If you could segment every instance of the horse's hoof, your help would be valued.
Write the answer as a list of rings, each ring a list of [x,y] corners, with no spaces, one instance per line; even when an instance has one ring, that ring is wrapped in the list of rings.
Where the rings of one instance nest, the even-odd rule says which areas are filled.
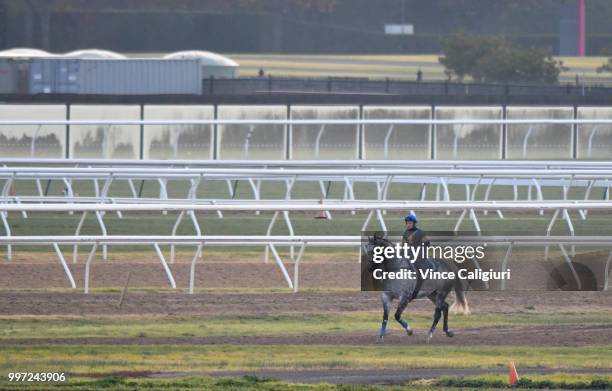
[[[426,343],[429,344],[431,339],[433,338],[433,332],[429,332],[427,336]]]
[[[384,336],[379,336],[378,341],[377,339],[378,343],[382,343],[380,344],[384,343]]]
[[[412,336],[414,335],[414,331],[412,329],[408,328],[406,330],[408,336]]]
[[[446,332],[447,337],[451,337],[450,338],[454,337],[455,333],[454,335],[454,332],[449,330],[450,331],[446,331]]]

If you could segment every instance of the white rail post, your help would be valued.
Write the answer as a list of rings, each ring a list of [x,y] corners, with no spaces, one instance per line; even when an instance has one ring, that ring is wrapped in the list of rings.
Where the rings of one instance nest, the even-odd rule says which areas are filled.
[[[279,211],[275,211],[266,231],[266,236],[271,236],[271,233],[274,225],[279,214]],[[267,265],[268,262],[269,256],[269,249],[270,245],[269,244],[265,246],[265,250],[264,261]]]
[[[165,260],[165,259],[161,250],[158,243],[153,243],[156,252],[167,276],[169,281],[172,288],[176,288],[176,285],[175,280],[169,267]]]
[[[260,195],[259,190],[252,178],[248,178],[248,182],[252,190],[253,194],[255,200],[258,201],[260,200]],[[260,215],[260,211],[255,211],[256,216],[257,215]]]
[[[189,294],[193,294],[194,292],[195,278],[195,267],[198,259],[202,257],[203,251],[203,247],[204,243],[202,242],[203,243],[199,244],[192,260],[190,269],[189,290]]]
[[[307,242],[303,242],[301,246],[297,257],[294,264],[294,282],[293,286],[294,292],[298,292],[299,288],[299,264],[303,256]]]
[[[393,132],[394,128],[395,125],[391,124],[393,125],[390,125],[387,131],[384,141],[384,158],[387,159],[388,159],[389,146],[389,141],[390,137]]]
[[[446,201],[450,201],[450,195],[448,185],[445,178],[444,177],[440,177],[439,179],[444,191],[444,200]],[[450,215],[450,210],[446,210],[446,214],[447,216]]]
[[[563,217],[566,222],[571,236],[575,236],[575,233],[572,221],[571,220],[569,213],[567,209],[563,209]],[[572,256],[575,256],[576,252],[575,251],[575,245],[572,244],[571,248],[571,252]]]
[[[196,211],[190,210],[188,213],[192,222],[197,236],[202,236],[202,233],[200,228],[199,223],[196,217],[195,212]],[[200,257],[202,257],[202,254],[200,254]]]
[[[87,211],[84,211],[80,219],[76,229],[75,232],[75,236],[79,236],[83,225],[85,220],[88,213]],[[73,246],[73,264],[77,264],[78,252],[78,244],[75,243]]]
[[[316,137],[315,142],[315,157],[317,160],[320,156],[320,142],[323,134],[325,130],[325,125],[321,125]]]
[[[480,235],[481,233],[481,229],[475,213],[474,209],[470,209],[469,214],[477,233]]]
[[[578,275],[575,269],[571,259],[564,247],[563,244],[559,244],[559,247],[568,266],[577,284],[577,286],[578,290],[582,290],[582,284]]]
[[[105,225],[103,219],[102,215],[100,211],[96,211],[95,214],[103,235],[103,236],[107,236],[107,230]],[[103,260],[107,260],[108,258],[108,248],[107,244],[103,244]]]
[[[133,198],[138,198],[138,193],[136,190],[135,186],[133,182],[133,179],[129,178],[127,181]]]
[[[361,228],[361,231],[366,231],[367,229],[368,224],[370,223],[371,219],[375,213],[374,210],[370,210]]]
[[[502,272],[506,271],[508,262],[513,248],[513,242],[510,242],[506,253],[503,259],[500,272],[501,271]],[[501,290],[505,290],[506,288],[506,279],[502,279],[501,282]]]
[[[250,145],[251,138],[253,133],[255,129],[255,125],[251,125],[248,130],[243,149],[244,157],[247,158],[249,157]]]
[[[382,211],[380,209],[376,209],[376,214],[379,222],[383,231],[386,232],[387,230],[387,228],[384,220]]]
[[[61,265],[62,265],[66,275],[67,275],[69,281],[72,288],[76,288],[76,285],[74,279],[70,270],[60,249],[57,243],[54,242],[52,245],[59,259]]]
[[[294,230],[289,216],[289,212],[287,211],[283,211],[283,217],[287,226],[289,233],[290,236],[294,236]],[[289,248],[290,252],[290,259],[294,259],[294,246],[290,244]]]
[[[536,189],[536,192],[538,201],[544,201],[543,194],[540,184],[536,178],[532,178],[532,180]],[[541,209],[539,212],[539,216],[543,216],[544,212],[545,211]]]
[[[176,236],[176,233],[185,213],[185,211],[181,211],[178,216],[173,227],[172,232],[172,236]],[[172,264],[174,263],[175,255],[175,245],[173,242],[170,246],[170,263]]]
[[[297,180],[297,176],[295,176],[287,181],[287,186],[285,198],[286,200],[290,200],[293,187]],[[283,217],[286,223],[289,232],[292,237],[294,233],[292,224],[289,215],[289,211],[283,211]],[[294,260],[294,247],[292,244],[290,247],[290,258]]]
[[[528,141],[532,133],[534,126],[530,126],[524,138],[523,143],[522,153],[522,157],[525,158],[527,157],[527,153]]]
[[[463,209],[463,210],[459,218],[456,223],[455,227],[454,228],[454,232],[458,232],[462,222],[464,218],[467,213],[467,209]]]
[[[65,190],[65,196],[68,198],[72,198],[74,197],[74,193],[72,189],[72,185],[71,180],[70,180],[66,178],[62,178],[62,180],[66,187]],[[68,211],[69,215],[73,215],[73,213],[72,211]]]
[[[275,247],[272,243],[269,246],[277,264],[281,270],[282,273],[289,287],[289,288],[293,288],[293,283],[290,277],[289,276],[287,271]]]
[[[552,229],[561,210],[557,209],[556,209],[553,214],[546,231],[546,236],[551,236]],[[545,253],[544,260],[547,261],[549,257],[549,247],[547,244],[545,247]]]
[[[585,192],[585,196],[583,200],[588,201],[591,191],[597,180],[598,179],[594,179],[589,181],[589,184]],[[586,220],[588,214],[588,210],[584,209],[585,210],[580,210],[579,212],[583,220]]]
[[[328,193],[323,182],[323,180],[320,180],[318,181],[321,192],[321,200],[325,199],[328,197]],[[326,218],[330,220],[332,219],[332,216],[330,212],[329,211],[325,211]],[[330,184],[331,186],[331,182],[329,182]]]
[[[598,126],[594,126],[589,137],[588,142],[587,158],[592,158],[592,146],[594,137],[598,129]]]
[[[458,131],[453,127],[454,138],[453,143],[453,158],[456,159],[458,155],[458,143],[459,137],[463,129],[464,124],[460,124],[459,130]]]
[[[10,226],[7,219],[7,212],[0,212],[0,220],[1,218],[6,233],[6,237],[11,237],[11,231]],[[13,253],[12,252],[12,246],[9,242],[9,244],[7,244],[7,261],[11,261]]]
[[[35,157],[35,143],[42,126],[44,125],[38,125],[33,135],[30,148],[30,155],[32,158]]]
[[[605,267],[604,282],[603,290],[606,291],[608,290],[609,286],[609,285],[610,265],[612,261],[612,251],[611,251],[607,260],[606,263]]]
[[[98,244],[94,243],[86,261],[85,267],[84,286],[84,293],[89,293],[89,286],[90,266],[94,258],[95,254]]]

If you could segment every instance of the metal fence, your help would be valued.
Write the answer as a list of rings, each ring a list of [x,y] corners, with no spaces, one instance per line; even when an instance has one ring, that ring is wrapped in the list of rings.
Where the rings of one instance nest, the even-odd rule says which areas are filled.
[[[101,105],[55,106],[7,105],[0,108],[0,155],[6,157],[110,159],[264,160],[377,160],[439,160],[570,159],[609,159],[612,154],[612,107],[497,107],[363,106],[234,106],[230,105],[210,106],[107,106]]]
[[[411,81],[387,79],[347,78],[336,77],[320,78],[294,78],[270,77],[255,78],[215,79],[214,78],[204,79],[202,85],[202,95],[246,95],[267,93],[268,94],[331,94],[382,94],[424,96],[486,96],[509,99],[513,97],[533,96],[546,97],[562,97],[566,96],[579,97],[591,97],[608,99],[612,94],[612,78],[603,78],[594,83],[582,84],[569,83],[565,84],[555,84],[480,83],[476,82],[466,83],[447,81]]]
[[[59,245],[68,245],[89,244],[94,245],[87,256],[85,272],[85,292],[88,292],[90,267],[98,246],[119,245],[131,244],[136,245],[153,246],[166,274],[171,287],[176,289],[176,282],[160,247],[164,244],[197,246],[191,265],[189,284],[189,292],[194,293],[195,267],[205,245],[232,246],[244,246],[263,245],[270,248],[289,288],[298,289],[298,267],[306,246],[343,246],[356,247],[361,244],[359,236],[303,236],[291,234],[287,236],[249,236],[241,235],[219,236],[205,236],[200,234],[193,236],[157,235],[123,236],[107,235],[104,231],[103,235],[45,236],[14,236],[8,235],[0,237],[0,245],[52,245],[72,288],[76,288],[76,283]],[[99,213],[103,211],[178,211],[187,212],[225,210],[255,211],[261,209],[276,211],[333,210],[400,210],[406,207],[381,202],[377,205],[349,202],[341,204],[333,205],[280,204],[270,205],[262,204],[240,205],[184,205],[162,204],[139,205],[77,204],[0,204],[0,217],[9,212],[92,212]],[[513,246],[519,244],[552,246],[558,245],[577,282],[579,289],[581,284],[564,244],[606,246],[610,244],[610,236],[590,236],[584,237],[547,235],[534,237],[516,236],[481,236],[468,238],[473,242],[509,245],[502,266],[504,270]],[[536,210],[543,208],[555,210],[554,219],[560,211],[577,210],[587,208],[601,211],[612,209],[610,202],[581,202],[530,203],[528,204],[471,202],[450,203],[446,202],[417,203],[415,209],[424,210],[436,210],[449,208],[457,210],[494,210],[498,208],[514,210]],[[294,275],[292,281],[281,258],[276,250],[275,245],[284,246],[300,245],[300,250],[294,264]],[[603,289],[607,290],[609,283],[609,272],[612,255],[611,251],[606,263]]]

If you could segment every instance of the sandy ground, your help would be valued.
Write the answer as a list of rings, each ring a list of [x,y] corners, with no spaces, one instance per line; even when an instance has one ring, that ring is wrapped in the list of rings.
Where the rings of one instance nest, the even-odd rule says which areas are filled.
[[[279,267],[271,256],[269,263],[264,263],[263,256],[259,255],[247,260],[230,260],[226,257],[202,261],[196,264],[195,288],[229,288],[287,288],[287,284]],[[92,263],[90,273],[90,288],[124,287],[127,273],[131,272],[130,287],[170,288],[169,280],[159,260],[150,256],[139,254],[114,254],[111,261],[97,260]],[[31,289],[70,288],[69,281],[60,263],[47,254],[34,255],[28,254],[27,258],[9,262],[0,262],[0,286],[4,289]],[[299,287],[304,288],[341,288],[358,290],[360,286],[360,266],[356,256],[320,255],[305,258],[299,265]],[[569,283],[573,285],[573,277],[564,260],[555,258],[546,263],[526,261],[509,263],[512,273],[506,287],[511,290],[546,290]],[[585,286],[601,290],[604,285],[605,256],[596,253],[583,255],[575,265]],[[185,262],[186,256],[180,261],[169,266],[178,288],[188,288],[191,262]],[[82,258],[77,264],[70,262],[68,266],[79,289],[84,286],[85,265]],[[579,266],[587,265],[592,272],[592,283],[587,284]],[[481,266],[485,269],[501,270],[501,260]],[[294,262],[283,260],[288,273],[293,278]],[[500,281],[489,281],[492,290],[499,289]]]
[[[169,287],[160,263],[123,260],[110,262],[98,261],[92,269],[92,287],[122,287],[128,272],[132,272],[130,287],[121,308],[117,307],[120,291],[83,294],[82,289],[53,291],[44,288],[68,288],[67,279],[58,263],[39,263],[15,262],[0,264],[0,317],[56,316],[124,316],[128,317],[189,316],[200,317],[204,323],[210,317],[241,315],[318,314],[354,311],[381,311],[380,292],[359,292],[359,266],[354,260],[344,261],[304,263],[300,269],[300,286],[307,288],[346,288],[342,291],[260,292],[214,292],[214,288],[286,288],[285,282],[276,264],[255,262],[214,262],[198,265],[196,286],[213,289],[191,295],[178,291],[141,290],[134,287]],[[564,325],[549,324],[540,326],[516,326],[464,328],[457,330],[455,338],[448,338],[439,330],[431,341],[431,345],[469,346],[498,344],[522,346],[575,346],[596,345],[612,340],[612,324]],[[219,344],[242,345],[342,345],[363,346],[377,343],[377,326],[369,333],[360,332],[337,334],[197,337],[190,336],[122,338],[0,339],[0,345],[214,345]],[[612,308],[612,292],[545,292],[505,291],[482,292],[470,291],[468,298],[473,313],[564,313],[609,312]],[[402,384],[411,379],[493,373],[497,370],[458,369],[379,370],[371,372],[332,369],[328,370],[288,372],[278,371],[194,373],[129,373],[130,376],[159,377],[169,378],[200,375],[223,376],[253,375],[282,379],[288,381],[375,384]],[[415,336],[409,337],[392,321],[384,345],[385,349],[400,345],[425,345],[425,330],[418,330]],[[170,265],[180,288],[187,287],[189,264],[182,262]],[[409,319],[410,313],[431,314],[434,309],[429,301],[419,300],[409,305],[405,317]],[[84,264],[69,265],[81,288]],[[523,373],[548,373],[546,369],[530,368]],[[589,372],[610,373],[607,369]],[[292,274],[292,263],[286,266]],[[500,368],[498,373],[505,373],[506,368]]]
[[[0,339],[0,346],[5,345],[352,345],[357,346],[380,345],[377,338],[377,330],[373,329],[371,333],[297,335],[247,336],[177,337],[108,338],[104,337],[48,339]],[[612,325],[566,326],[551,326],[536,327],[530,326],[476,328],[462,329],[456,333],[455,337],[449,338],[439,331],[430,342],[431,345],[462,346],[495,345],[503,339],[503,345],[526,346],[578,346],[593,345],[612,339]],[[403,331],[393,329],[385,338],[384,346],[426,345],[424,329],[409,338]]]
[[[155,292],[129,291],[120,310],[117,308],[120,292],[110,292],[86,294],[80,292],[47,292],[3,291],[0,295],[0,316],[57,315],[73,316],[118,315],[157,316],[157,315],[180,316],[184,315],[207,317],[211,316],[284,314],[307,313],[313,314],[349,311],[381,311],[380,292],[319,292],[221,293],[201,293],[190,295],[180,292]],[[612,292],[468,292],[468,299],[472,313],[553,313],[610,311],[612,307]],[[407,312],[431,313],[433,308],[428,300],[418,300],[408,306]]]

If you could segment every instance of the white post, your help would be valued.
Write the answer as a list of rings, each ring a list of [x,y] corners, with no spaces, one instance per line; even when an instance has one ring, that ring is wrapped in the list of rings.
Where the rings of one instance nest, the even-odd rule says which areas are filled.
[[[103,236],[107,236],[107,231],[100,211],[96,211],[95,214],[96,214],[96,218],[100,226]],[[102,247],[103,247],[103,259],[107,261],[108,251],[108,247],[105,243]]]
[[[88,256],[85,266],[84,288],[84,293],[88,294],[89,290],[89,283],[90,269],[90,265],[94,258],[95,254],[98,244],[94,243],[92,248]]]
[[[389,140],[391,135],[392,135],[394,129],[394,125],[390,125],[387,131],[384,141],[384,159],[388,159]]]
[[[607,291],[609,286],[609,282],[610,266],[612,259],[612,251],[611,251],[607,260],[605,267],[604,282],[603,291]]]
[[[176,233],[180,224],[185,213],[185,211],[181,211],[173,227],[172,232],[172,236],[176,236]],[[175,245],[173,242],[170,246],[170,263],[172,264],[174,263],[175,253]]]
[[[7,214],[6,212],[0,212],[0,217],[3,223],[4,228],[6,233],[6,237],[11,237],[11,232],[10,227],[8,223],[7,216],[6,218]],[[7,261],[11,261],[12,259],[12,246],[11,244],[7,244]]]
[[[305,241],[301,246],[297,257],[295,261],[294,268],[294,282],[293,286],[294,292],[298,292],[299,282],[299,264],[303,256],[306,245]]]
[[[86,210],[82,215],[78,224],[75,232],[75,236],[79,235],[85,220],[88,213]],[[73,263],[75,264],[77,263],[78,253],[78,244],[74,244],[73,247]]]
[[[30,150],[30,155],[32,158],[35,157],[35,143],[38,136],[38,134],[41,129],[42,125],[39,125],[34,132],[31,143]]]
[[[514,243],[510,242],[506,253],[502,262],[501,270],[499,271],[503,272],[506,271],[508,261],[512,252],[513,244]],[[501,290],[505,290],[506,286],[506,279],[502,279],[501,282]]]
[[[266,236],[270,236],[274,225],[279,214],[279,211],[275,211],[266,231]],[[269,254],[269,249],[270,245],[266,245],[265,250],[264,262],[268,264]]]
[[[315,158],[317,158],[318,159],[320,155],[320,142],[325,129],[325,125],[321,125],[316,137],[315,142]]]
[[[598,129],[598,126],[594,126],[589,137],[588,142],[587,158],[592,158],[592,146],[594,137]]]
[[[566,261],[575,280],[576,281],[578,290],[582,290],[582,284],[578,275],[568,254],[563,245],[564,244],[559,244],[559,247],[562,253],[565,260]]]
[[[523,141],[522,157],[525,158],[527,157],[527,151],[528,141],[532,133],[534,127],[532,126],[531,125],[528,129],[528,130]]]
[[[76,288],[76,285],[73,277],[68,266],[62,253],[57,243],[52,243],[53,247],[59,259],[61,265],[62,265],[71,285],[72,288]]]
[[[199,245],[198,246],[191,263],[190,273],[189,288],[189,294],[193,294],[194,292],[195,276],[195,268],[197,260],[200,258],[203,252],[203,243]]]
[[[278,266],[279,266],[283,275],[285,279],[288,284],[289,288],[293,288],[293,283],[278,253],[273,244],[270,244],[269,246]]]
[[[158,244],[159,243],[153,243],[156,252],[158,256],[166,274],[172,288],[176,288],[176,284],[174,278],[168,265],[166,262],[162,252]]]

